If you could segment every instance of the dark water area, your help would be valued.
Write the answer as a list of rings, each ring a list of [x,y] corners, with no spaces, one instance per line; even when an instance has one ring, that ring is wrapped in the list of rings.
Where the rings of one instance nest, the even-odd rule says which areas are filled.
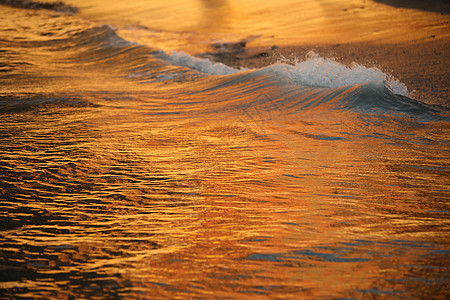
[[[411,99],[406,86],[377,69],[356,65],[352,69],[312,53],[303,61],[249,70],[238,70],[179,52],[167,53],[147,45],[125,40],[110,25],[97,25],[79,17],[49,10],[33,10],[0,6],[4,16],[0,21],[0,253],[0,298],[88,299],[273,298],[339,299],[445,299],[449,297],[449,118],[449,109]]]

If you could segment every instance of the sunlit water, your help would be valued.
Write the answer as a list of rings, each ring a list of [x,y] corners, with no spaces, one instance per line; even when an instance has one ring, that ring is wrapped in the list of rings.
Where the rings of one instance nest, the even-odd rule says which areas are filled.
[[[448,298],[449,234],[449,110],[443,107],[426,105],[410,98],[406,86],[377,70],[355,65],[352,69],[313,54],[296,65],[279,64],[257,70],[237,70],[177,52],[169,53],[120,38],[110,26],[99,26],[75,16],[41,10],[0,7],[5,17],[0,20],[1,76],[0,120],[1,270],[0,294],[10,298],[247,298],[358,298]]]

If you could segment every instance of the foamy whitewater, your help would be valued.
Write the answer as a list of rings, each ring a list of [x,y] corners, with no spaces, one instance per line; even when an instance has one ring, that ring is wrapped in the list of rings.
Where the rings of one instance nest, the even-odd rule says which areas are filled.
[[[377,69],[355,64],[349,67],[311,52],[304,58],[288,61],[281,57],[278,63],[262,68],[237,69],[180,51],[171,51],[120,36],[121,21],[109,26],[74,14],[76,7],[19,1],[12,6],[0,6],[4,16],[0,22],[0,118],[1,274],[0,292],[5,298],[86,299],[136,298],[151,299],[272,298],[327,299],[400,298],[415,299],[448,298],[448,294],[449,134],[449,110],[444,107],[429,105],[411,98],[406,85]],[[140,34],[160,37],[186,34],[140,27]],[[142,9],[151,4],[136,2]]]
[[[356,63],[350,68],[333,60],[321,58],[316,52],[309,52],[306,59],[307,60],[299,62],[297,58],[292,60],[295,64],[291,66],[291,62],[285,58],[275,65],[264,68],[264,72],[271,73],[275,73],[280,76],[288,77],[290,81],[300,86],[331,88],[335,88],[350,85],[373,82],[383,83],[392,93],[408,97],[409,95],[407,87],[402,83],[397,80],[390,77],[377,68],[367,68]],[[207,59],[203,59],[191,56],[183,52],[179,52],[173,51],[170,55],[164,54],[160,56],[170,63],[179,66],[184,66],[205,73],[213,75],[227,75],[236,73],[243,70],[238,70],[227,66],[221,63],[214,63]]]

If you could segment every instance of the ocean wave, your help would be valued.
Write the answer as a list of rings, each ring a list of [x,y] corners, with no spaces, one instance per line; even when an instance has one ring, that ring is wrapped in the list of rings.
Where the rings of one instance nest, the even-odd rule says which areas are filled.
[[[362,113],[401,114],[425,120],[446,119],[447,111],[423,104],[410,98],[407,87],[402,83],[387,75],[377,68],[369,68],[356,64],[349,67],[334,60],[322,58],[312,51],[303,61],[291,63],[279,62],[269,66],[257,69],[238,69],[181,52],[166,53],[158,49],[127,40],[118,35],[116,29],[110,25],[96,26],[91,24],[81,25],[72,34],[68,33],[34,43],[22,43],[29,55],[30,64],[39,67],[39,62],[33,60],[33,47],[38,48],[39,56],[47,55],[43,69],[57,64],[47,64],[58,56],[58,64],[65,65],[52,71],[53,76],[57,77],[61,69],[70,68],[90,70],[95,74],[105,73],[115,78],[112,85],[120,84],[125,90],[129,80],[142,84],[149,93],[162,94],[161,84],[164,84],[164,98],[182,98],[173,102],[179,104],[181,109],[193,110],[187,103],[204,103],[197,111],[233,112],[238,113],[242,107],[256,107],[260,105],[273,105],[284,108],[286,114],[296,114],[313,109],[350,111],[357,111]],[[15,78],[20,81],[20,75],[14,74]],[[90,89],[97,88],[88,82]],[[23,78],[30,78],[25,72]],[[62,72],[61,77],[66,76],[66,72]]]
[[[409,97],[409,93],[407,87],[399,81],[387,75],[377,68],[368,68],[355,63],[350,68],[334,60],[323,58],[311,51],[307,56],[306,60],[298,62],[293,65],[285,63],[277,63],[263,68],[264,72],[280,74],[287,77],[296,85],[312,87],[335,88],[350,85],[373,82],[382,82],[395,94]],[[178,52],[174,51],[170,54],[164,54],[159,56],[174,65],[188,67],[212,75],[228,75],[249,69],[236,69],[225,65],[221,63],[216,63],[209,60],[191,56],[183,52]]]
[[[214,99],[212,103],[206,101],[202,106],[203,110],[209,113],[225,113],[239,115],[243,113],[254,119],[270,119],[274,116],[300,118],[306,115],[319,117],[339,113],[351,112],[361,115],[400,117],[406,117],[425,122],[433,121],[448,120],[448,110],[442,107],[428,105],[407,97],[393,93],[388,83],[384,81],[372,81],[352,84],[329,88],[294,84],[288,76],[278,74],[265,69],[247,71],[225,76],[201,88],[197,86],[195,92],[200,99]]]

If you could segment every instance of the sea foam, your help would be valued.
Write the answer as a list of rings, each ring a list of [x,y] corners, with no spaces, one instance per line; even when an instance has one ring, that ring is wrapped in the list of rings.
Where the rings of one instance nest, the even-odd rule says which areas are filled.
[[[350,85],[367,83],[372,82],[382,82],[390,89],[392,93],[408,97],[409,93],[407,87],[399,81],[386,74],[376,67],[368,68],[358,64],[354,63],[349,67],[334,60],[323,58],[313,52],[309,52],[305,61],[296,60],[294,65],[284,63],[280,63],[267,67],[268,70],[282,74],[286,76],[296,84],[304,86],[328,88],[335,88]]]
[[[198,58],[190,55],[184,52],[171,51],[173,53],[163,55],[163,59],[170,63],[174,65],[180,66],[184,66],[201,72],[213,75],[228,75],[236,73],[242,70],[240,70],[230,67],[220,63],[213,62],[207,59]]]
[[[276,73],[289,78],[292,83],[302,86],[326,88],[335,88],[344,86],[374,82],[383,83],[392,93],[408,97],[409,93],[407,87],[399,81],[386,74],[376,67],[368,68],[358,64],[354,63],[349,67],[334,60],[324,58],[313,52],[309,52],[304,61],[295,60],[293,65],[285,62],[279,62],[262,69],[262,71],[270,73]],[[244,71],[248,71],[250,69],[236,69],[223,64],[192,56],[186,53],[173,51],[171,54],[164,54],[162,58],[173,65],[184,66],[205,73],[213,75],[229,75]]]

